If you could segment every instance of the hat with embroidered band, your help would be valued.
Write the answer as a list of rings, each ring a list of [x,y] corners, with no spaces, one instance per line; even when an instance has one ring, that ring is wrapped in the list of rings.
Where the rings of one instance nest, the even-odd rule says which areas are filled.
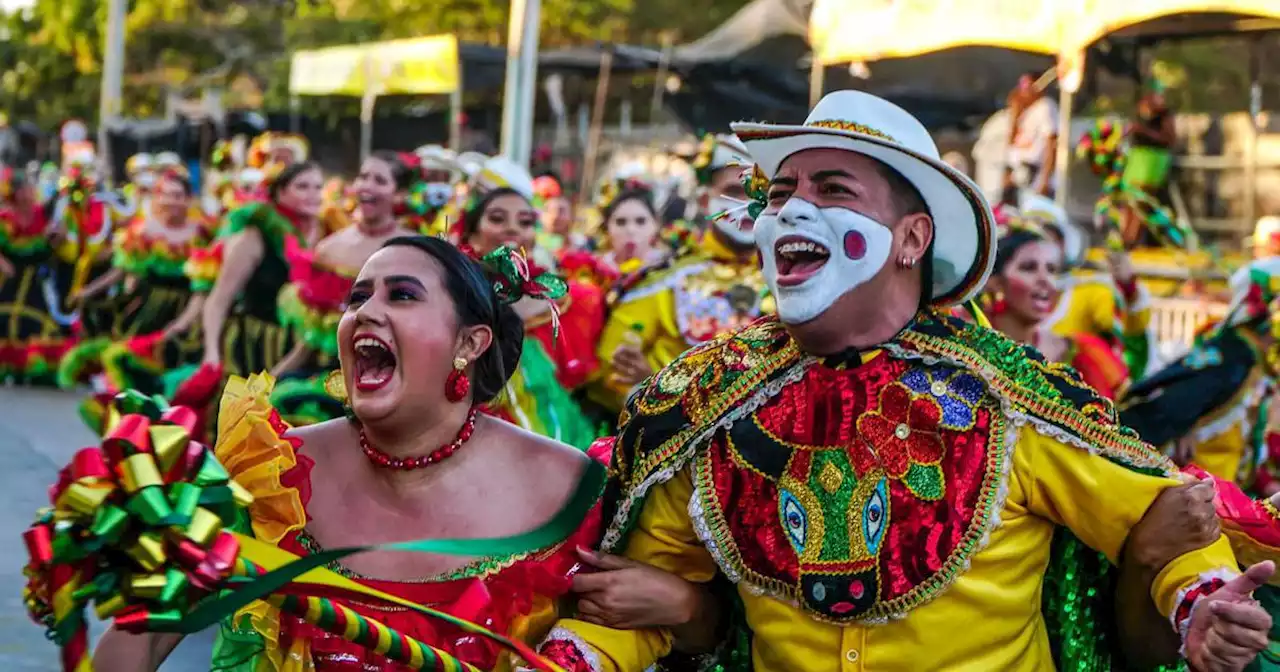
[[[479,170],[472,179],[473,186],[479,191],[483,193],[502,188],[510,189],[531,202],[535,199],[533,180],[528,171],[505,156],[494,156],[484,161]]]
[[[801,126],[757,123],[737,123],[730,125],[764,175],[772,179],[785,159],[803,150],[824,148],[844,150],[864,155],[893,168],[918,190],[934,221],[932,305],[939,306],[954,305],[970,299],[981,289],[993,265],[996,238],[994,216],[980,188],[961,172],[942,161],[935,144],[925,127],[905,110],[881,98],[860,91],[839,91],[825,95]]]
[[[1076,266],[1083,258],[1085,253],[1086,235],[1076,224],[1071,221],[1065,209],[1058,205],[1054,200],[1033,192],[1022,191],[1019,195],[1019,207],[1022,217],[1034,220],[1044,225],[1056,228],[1063,239],[1064,257],[1068,266]]]

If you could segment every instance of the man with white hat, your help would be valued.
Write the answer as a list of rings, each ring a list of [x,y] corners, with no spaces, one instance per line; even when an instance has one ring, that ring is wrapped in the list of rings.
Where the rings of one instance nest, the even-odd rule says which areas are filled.
[[[942,310],[975,294],[991,270],[994,217],[976,185],[943,162],[925,128],[905,111],[869,94],[847,90],[826,95],[803,125],[736,124],[734,128],[769,185],[764,211],[755,220],[755,239],[779,313],[677,357],[629,398],[615,445],[601,547],[698,583],[722,574],[736,586],[754,670],[1041,670],[1080,665],[1077,651],[1051,647],[1051,639],[1087,649],[1104,637],[1091,624],[1103,614],[1077,611],[1105,584],[1087,584],[1062,565],[1104,555],[1116,563],[1131,531],[1160,492],[1177,485],[1175,465],[1118,423],[1114,408],[1063,368],[989,330],[950,317]],[[1259,563],[1240,575],[1226,539],[1177,557],[1163,567],[1148,591],[1198,670],[1239,670],[1265,645],[1270,619],[1247,595],[1275,571],[1272,562]],[[579,619],[560,621],[541,649],[566,670],[643,670],[670,649],[671,627],[622,631],[608,609],[617,581],[579,574]],[[1093,658],[1091,670],[1112,668]]]
[[[608,410],[617,413],[631,389],[687,349],[745,325],[773,307],[759,269],[742,173],[750,168],[750,158],[739,140],[732,135],[707,135],[693,164],[699,185],[698,203],[710,222],[690,247],[627,278],[611,302],[610,313],[598,349],[602,368],[601,387],[593,396]]]

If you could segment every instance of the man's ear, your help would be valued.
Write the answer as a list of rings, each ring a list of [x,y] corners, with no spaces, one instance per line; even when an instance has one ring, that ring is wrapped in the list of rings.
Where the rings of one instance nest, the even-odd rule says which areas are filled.
[[[925,213],[915,213],[904,217],[900,222],[901,239],[900,254],[918,263],[922,261],[926,254],[933,239],[934,227],[931,216]]]

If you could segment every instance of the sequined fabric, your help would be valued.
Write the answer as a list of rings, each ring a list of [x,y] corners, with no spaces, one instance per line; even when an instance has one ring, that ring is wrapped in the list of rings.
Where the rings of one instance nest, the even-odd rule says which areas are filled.
[[[697,463],[697,477],[704,515],[723,566],[746,581],[790,601],[797,601],[819,619],[837,622],[882,618],[907,612],[940,594],[960,572],[993,521],[994,494],[1003,482],[1007,460],[1004,422],[995,399],[986,394],[979,379],[954,369],[877,356],[862,366],[842,370],[813,365],[802,380],[786,387],[761,408],[716,435]]]

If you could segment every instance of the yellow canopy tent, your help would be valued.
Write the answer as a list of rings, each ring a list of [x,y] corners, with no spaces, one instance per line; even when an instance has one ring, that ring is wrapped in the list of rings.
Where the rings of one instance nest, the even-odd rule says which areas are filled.
[[[825,65],[913,56],[962,46],[986,46],[1058,55],[1062,95],[1058,152],[1059,202],[1065,197],[1069,141],[1064,140],[1070,121],[1071,98],[1081,85],[1086,49],[1109,36],[1154,38],[1234,33],[1280,29],[1280,0],[816,0],[810,17],[809,40],[815,56],[810,95],[814,103],[822,92],[821,74]],[[1254,106],[1260,105],[1260,96],[1255,94]],[[1251,193],[1253,180],[1245,180]]]
[[[1065,0],[921,0],[913,2],[889,0],[816,0],[810,16],[809,40],[817,61],[823,65],[907,57],[963,46],[990,46],[1046,54],[1058,54],[1064,42],[1073,2]]]
[[[290,93],[295,96],[360,96],[362,100],[361,119],[362,123],[361,156],[367,156],[370,150],[373,106],[378,95],[434,95],[449,94],[451,98],[450,142],[456,151],[460,141],[461,71],[456,38],[451,34],[357,45],[347,45],[296,52],[292,58],[290,76]]]

